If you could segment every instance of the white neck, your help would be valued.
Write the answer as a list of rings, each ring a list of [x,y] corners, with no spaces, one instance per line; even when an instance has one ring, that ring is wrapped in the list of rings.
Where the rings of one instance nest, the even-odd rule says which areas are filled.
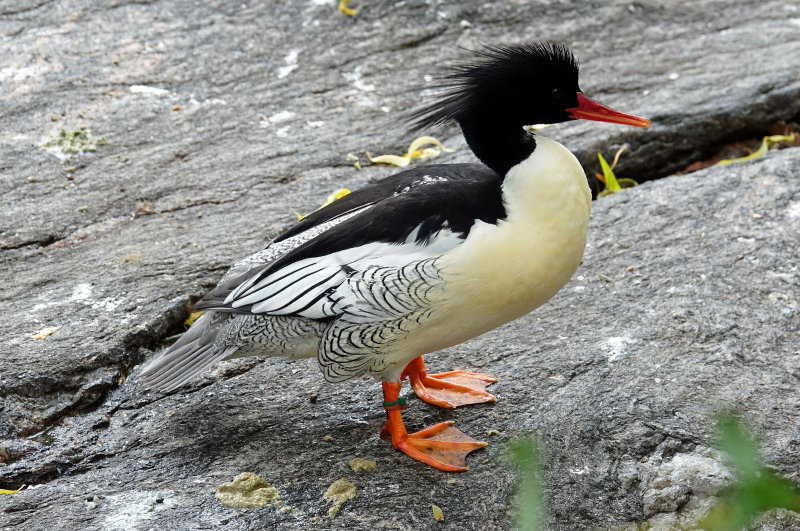
[[[587,224],[591,205],[591,195],[583,169],[573,154],[556,141],[537,135],[536,140],[537,147],[529,157],[509,170],[503,184],[503,197],[508,216],[507,220],[510,224],[525,220],[539,224],[551,225],[548,219],[558,220],[561,224],[572,225],[564,215],[563,208],[574,209],[573,214],[583,219]]]

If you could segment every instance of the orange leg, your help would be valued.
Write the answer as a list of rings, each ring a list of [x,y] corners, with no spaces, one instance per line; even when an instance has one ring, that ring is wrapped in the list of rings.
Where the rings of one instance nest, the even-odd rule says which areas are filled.
[[[494,377],[488,375],[457,370],[438,374],[428,374],[423,361],[421,357],[417,357],[408,364],[400,378],[408,377],[415,392],[420,399],[433,405],[446,408],[454,408],[459,406],[496,401],[496,397],[485,391],[486,387],[497,381]]]
[[[381,431],[381,438],[390,438],[394,448],[402,451],[411,457],[443,471],[454,472],[468,471],[465,460],[466,456],[471,452],[487,445],[487,443],[475,440],[454,427],[452,421],[442,422],[411,434],[407,432],[402,420],[401,412],[405,407],[405,399],[400,399],[399,395],[402,382],[383,382],[384,403],[387,419]]]

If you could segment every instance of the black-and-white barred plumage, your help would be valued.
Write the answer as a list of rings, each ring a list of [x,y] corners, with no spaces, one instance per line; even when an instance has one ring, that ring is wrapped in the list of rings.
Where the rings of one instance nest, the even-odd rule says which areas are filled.
[[[336,308],[340,309],[340,316],[326,328],[319,348],[318,361],[327,381],[341,381],[362,373],[379,374],[387,369],[393,361],[393,344],[411,334],[429,318],[444,294],[445,282],[437,262],[438,258],[413,262],[403,267],[370,267],[361,274],[351,276],[337,291]]]
[[[326,324],[317,320],[283,316],[271,316],[256,314],[228,314],[228,321],[223,331],[218,335],[215,348],[233,351],[229,358],[263,354],[267,353],[292,359],[300,357],[307,357],[307,352],[316,352],[319,337],[325,328]],[[298,344],[304,342],[304,347]]]
[[[143,376],[150,385],[166,390],[174,389],[219,360],[252,355],[279,356],[293,358],[316,356],[327,380],[339,381],[365,373],[376,374],[395,363],[391,338],[411,333],[429,315],[442,280],[434,260],[462,242],[476,221],[495,222],[506,214],[500,196],[500,177],[484,166],[466,164],[447,166],[448,176],[439,175],[440,165],[407,170],[347,196],[314,213],[259,252],[235,263],[212,292],[195,306],[208,312],[172,347],[143,370]],[[430,199],[448,197],[447,209]]]

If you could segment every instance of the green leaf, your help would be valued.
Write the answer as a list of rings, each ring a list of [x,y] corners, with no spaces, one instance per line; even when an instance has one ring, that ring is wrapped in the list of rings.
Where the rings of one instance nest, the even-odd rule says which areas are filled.
[[[601,153],[598,153],[598,157],[601,167],[605,181],[606,189],[612,192],[616,192],[622,189],[619,184],[613,171]]]
[[[542,473],[540,463],[540,455],[537,445],[532,439],[522,438],[513,442],[510,446],[512,459],[519,471],[517,491],[518,495],[518,504],[516,518],[516,527],[521,530],[532,531],[545,529],[545,517],[546,509],[544,501],[544,492],[542,480]]]
[[[751,438],[746,434],[741,426],[740,420],[733,414],[727,413],[720,416],[718,422],[718,428],[720,435],[719,449],[729,456],[737,471],[746,477],[750,477],[758,473],[762,467],[758,455],[755,445]]]
[[[719,448],[728,455],[737,472],[738,481],[723,493],[720,500],[698,524],[700,528],[712,531],[736,531],[747,526],[762,513],[773,509],[780,508],[796,511],[800,511],[800,493],[797,485],[778,476],[763,466],[759,459],[756,445],[748,434],[744,431],[738,418],[731,414],[725,414],[720,417],[718,426],[721,438]]]

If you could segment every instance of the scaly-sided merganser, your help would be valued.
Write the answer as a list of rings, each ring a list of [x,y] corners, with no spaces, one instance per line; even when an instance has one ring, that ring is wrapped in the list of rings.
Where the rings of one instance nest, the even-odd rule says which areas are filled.
[[[419,398],[444,408],[497,400],[484,389],[495,380],[492,376],[461,371],[427,375],[421,356],[466,341],[530,312],[551,298],[569,280],[582,260],[592,199],[583,169],[571,152],[555,141],[532,133],[525,125],[584,119],[647,127],[650,121],[609,109],[585,97],[578,86],[578,66],[568,47],[547,42],[484,48],[474,62],[453,68],[444,80],[442,99],[411,115],[417,129],[457,121],[472,152],[483,164],[428,165],[405,170],[354,192],[309,215],[257,253],[236,263],[195,309],[207,311],[172,347],[145,367],[142,376],[149,385],[164,390],[173,390],[218,360],[254,355],[300,358],[316,356],[327,381],[338,382],[368,373],[382,382],[387,419],[381,434],[409,456],[445,471],[464,471],[466,454],[485,445],[445,422],[408,434],[400,416],[406,401],[400,397],[401,381],[408,377]]]

